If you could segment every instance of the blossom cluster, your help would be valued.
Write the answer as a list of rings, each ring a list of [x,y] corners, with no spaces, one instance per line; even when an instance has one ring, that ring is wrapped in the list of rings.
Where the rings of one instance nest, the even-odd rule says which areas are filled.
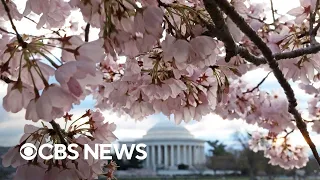
[[[84,144],[94,147],[95,145],[104,143],[109,144],[116,140],[116,137],[113,133],[116,127],[117,126],[113,123],[104,122],[104,118],[101,112],[89,110],[78,119],[73,119],[71,114],[67,114],[64,116],[65,124],[65,129],[57,129],[53,124],[52,127],[43,124],[43,127],[37,127],[33,125],[25,125],[24,129],[24,133],[21,138],[19,144],[9,149],[7,153],[2,156],[2,162],[5,167],[11,166],[17,168],[15,179],[48,179],[52,180],[65,179],[94,179],[103,174],[107,176],[107,178],[112,178],[117,165],[111,161],[100,159],[95,159],[90,155],[88,159],[84,159],[83,152]],[[20,156],[21,148],[25,143],[31,143],[38,147],[39,147],[43,144],[63,144],[67,145],[73,143],[77,144],[79,146],[73,150],[78,152],[81,155],[76,159],[43,159],[38,155],[32,160],[27,161]],[[47,156],[54,153],[54,149],[42,149]],[[82,124],[76,123],[77,121],[83,122]],[[68,154],[73,152],[66,150]]]
[[[259,132],[253,132],[249,141],[249,148],[255,152],[260,151],[264,151],[265,157],[270,158],[269,163],[273,165],[278,165],[286,169],[300,168],[305,166],[308,161],[308,152],[306,146],[297,145],[293,145],[287,135],[294,131],[288,132],[286,130],[286,135],[284,136],[271,134],[265,135]]]
[[[223,119],[227,119],[231,120],[236,119],[243,119],[249,124],[255,124],[267,130],[271,133],[279,134],[288,128],[293,129],[295,128],[291,115],[288,111],[288,103],[281,93],[275,92],[270,93],[256,89],[244,81],[239,80],[239,82],[233,82],[228,88],[228,94],[224,94],[221,101],[218,105],[215,111],[216,114],[220,115]],[[234,101],[230,101],[231,98]]]

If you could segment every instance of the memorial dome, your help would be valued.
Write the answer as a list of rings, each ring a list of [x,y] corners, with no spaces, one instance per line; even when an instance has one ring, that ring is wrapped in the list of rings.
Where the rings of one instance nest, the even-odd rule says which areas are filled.
[[[144,135],[142,139],[146,139],[144,140],[151,139],[181,139],[179,140],[186,139],[194,139],[194,137],[186,128],[181,125],[177,125],[175,124],[171,121],[169,122],[165,121],[161,121],[155,125],[150,129],[147,131],[146,135]]]

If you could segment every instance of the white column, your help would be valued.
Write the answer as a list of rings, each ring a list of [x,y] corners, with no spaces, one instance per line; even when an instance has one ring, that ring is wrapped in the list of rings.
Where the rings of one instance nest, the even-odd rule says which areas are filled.
[[[166,169],[168,166],[168,146],[166,145],[164,145],[164,163]]]
[[[200,157],[202,157],[202,163],[206,163],[206,156],[204,146],[201,146],[201,152],[204,154]]]
[[[187,165],[188,164],[187,159],[187,146],[185,145],[183,145],[183,164]]]
[[[197,157],[198,155],[196,151],[197,150],[197,146],[193,146],[193,151],[192,151],[194,159],[193,157],[193,164],[197,164]]]
[[[170,145],[170,166],[173,167],[174,167],[174,145]]]
[[[192,150],[192,145],[189,145],[189,154],[188,152],[189,158],[189,165],[191,166],[193,164],[193,160],[191,159],[193,159]]]
[[[199,150],[199,146],[195,146],[194,155],[195,153],[195,161],[194,159],[195,163],[195,164],[199,164],[199,157],[200,155]]]
[[[146,148],[147,155],[146,162],[146,168],[150,168],[150,164],[151,156],[150,152],[150,148],[149,144]]]
[[[152,154],[151,152],[152,160],[151,162],[153,170],[155,167],[156,162],[155,164],[156,161],[155,160],[156,156],[155,151],[155,147],[153,144],[151,147]]]
[[[181,164],[181,157],[180,146],[178,143],[177,148],[177,165]]]
[[[158,163],[156,164],[160,165],[161,163],[161,158],[162,160],[161,155],[162,155],[161,150],[161,145],[159,145],[157,146],[158,152],[157,151],[158,155],[158,158],[157,159]]]

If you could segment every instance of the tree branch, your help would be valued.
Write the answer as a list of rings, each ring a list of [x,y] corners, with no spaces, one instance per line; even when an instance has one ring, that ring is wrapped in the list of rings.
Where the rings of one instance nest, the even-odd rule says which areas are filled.
[[[224,42],[226,50],[226,56],[225,61],[228,62],[229,62],[232,57],[237,55],[237,49],[236,44],[231,34],[230,33],[228,26],[227,26],[223,17],[222,13],[215,2],[211,0],[204,0],[204,5],[215,25],[215,29],[219,31],[216,35],[220,40]]]
[[[305,55],[318,53],[320,50],[320,44],[318,44],[304,48],[298,49],[292,51],[280,53],[274,54],[274,58],[277,60],[279,60],[293,58],[299,57]]]
[[[256,56],[251,53],[245,48],[241,46],[237,46],[238,50],[237,50],[240,56],[249,62],[253,63],[254,65],[258,66],[262,64],[266,64],[268,62],[264,59],[266,58]]]
[[[279,53],[273,54],[273,58],[278,61],[281,60],[285,59],[289,59],[299,57],[305,55],[311,54],[315,54],[319,52],[320,50],[320,44],[318,44],[304,48],[302,48],[286,52]],[[251,53],[245,48],[241,46],[237,46],[237,53],[243,58],[249,62],[257,66],[268,63],[265,57],[260,57],[256,56]],[[216,34],[217,33],[210,34],[212,33],[208,32],[204,35],[208,35],[211,36]]]
[[[265,57],[256,56],[251,53],[245,48],[241,46],[235,44],[231,34],[230,34],[227,26],[226,26],[221,14],[221,10],[216,7],[216,3],[210,0],[203,0],[207,10],[214,20],[215,25],[207,24],[208,31],[202,34],[212,37],[216,37],[225,43],[227,53],[231,59],[232,56],[238,55],[257,66],[268,63]],[[278,60],[294,58],[299,57],[305,55],[318,53],[320,50],[320,44],[315,44],[315,45],[286,52],[279,53],[273,54],[274,59]],[[318,27],[320,27],[320,22]],[[228,59],[226,56],[226,60]]]
[[[216,3],[225,14],[229,16],[234,23],[239,27],[241,31],[247,35],[250,39],[260,50],[268,63],[279,83],[283,89],[287,97],[289,104],[288,110],[294,117],[298,128],[311,149],[313,154],[319,165],[320,165],[320,158],[315,146],[309,135],[306,124],[303,120],[300,114],[296,108],[297,104],[297,100],[296,100],[294,92],[290,85],[279,68],[277,62],[272,54],[272,52],[259,36],[255,32],[245,21],[235,10],[233,6],[230,5],[228,1],[224,0],[211,0],[216,2]]]
[[[5,1],[6,0],[1,0],[2,3],[6,12],[8,17],[11,24],[12,29],[15,31],[17,38],[18,41],[22,48],[27,48],[27,43],[25,42],[24,41],[20,34],[18,32],[16,27],[13,22],[13,19],[10,13],[10,10]]]

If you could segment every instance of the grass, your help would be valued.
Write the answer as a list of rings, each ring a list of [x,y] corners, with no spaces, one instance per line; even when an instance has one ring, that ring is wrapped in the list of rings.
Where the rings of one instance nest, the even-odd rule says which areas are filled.
[[[168,178],[162,177],[164,178],[158,177],[160,178],[117,178],[117,180],[248,180],[251,178],[247,177],[228,177],[224,178],[220,177],[176,177]],[[274,180],[292,180],[295,178],[289,177],[287,178],[277,178]],[[318,178],[307,178],[303,180],[318,180]],[[262,178],[259,180],[266,180],[269,178]]]
[[[222,178],[214,177],[193,178],[185,177],[186,178],[182,177],[177,177],[179,178],[123,178],[125,179],[121,178],[116,178],[119,180],[130,180],[128,179],[133,180],[247,180],[250,178],[243,178],[245,177],[237,178],[224,178],[226,179]]]

